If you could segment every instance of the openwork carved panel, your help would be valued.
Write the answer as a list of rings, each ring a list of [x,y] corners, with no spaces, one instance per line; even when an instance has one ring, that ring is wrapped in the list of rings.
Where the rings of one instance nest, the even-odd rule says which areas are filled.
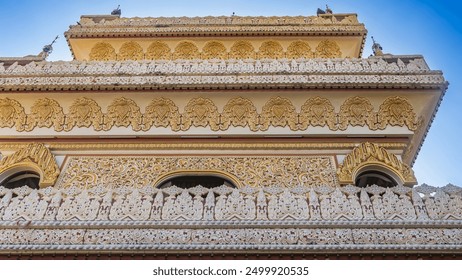
[[[147,50],[146,55],[146,59],[157,60],[170,60],[171,58],[171,50],[168,46],[168,45],[162,42],[158,41],[151,43]]]
[[[141,46],[136,42],[131,41],[123,44],[120,49],[119,52],[118,56],[119,60],[142,60],[144,57],[144,52]]]
[[[345,157],[343,164],[339,165],[338,174],[340,182],[346,184],[354,183],[355,176],[359,170],[367,166],[381,166],[387,168],[398,176],[401,180],[403,184],[416,184],[416,180],[411,168],[400,160],[393,154],[389,152],[384,148],[374,143],[365,142],[353,149],[353,151]]]
[[[95,45],[91,50],[89,57],[90,57],[90,60],[107,61],[116,60],[116,53],[114,47],[110,44],[105,42],[101,42],[96,44]]]
[[[68,188],[74,186],[81,188],[88,188],[92,186],[102,185],[116,189],[127,185],[137,189],[147,185],[155,184],[166,174],[178,172],[217,172],[234,179],[240,186],[265,187],[276,185],[287,187],[301,185],[309,186],[326,185],[334,186],[336,183],[335,164],[332,156],[268,157],[258,157],[212,156],[206,157],[154,156],[70,156],[67,161],[65,168],[56,186],[60,188]]]

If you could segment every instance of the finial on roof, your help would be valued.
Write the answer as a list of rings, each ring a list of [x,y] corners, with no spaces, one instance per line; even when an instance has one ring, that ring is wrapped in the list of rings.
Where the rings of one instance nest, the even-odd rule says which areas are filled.
[[[121,12],[120,5],[118,5],[118,7],[111,12],[111,15],[121,16]]]
[[[59,37],[60,36],[56,36],[54,40],[49,44],[44,46],[41,53],[38,55],[40,56],[44,59],[45,59],[49,56],[48,55],[52,53],[53,49],[52,45],[54,44]]]
[[[322,14],[333,14],[332,8],[331,10],[327,4],[326,6],[326,10],[323,10],[319,8],[317,10],[317,14],[318,16]]]
[[[384,55],[382,51],[383,49],[380,44],[376,42],[373,36],[371,36],[371,37],[373,41],[373,42],[372,48],[374,56],[382,56]]]
[[[326,5],[326,14],[333,14],[332,8],[331,10],[327,4]]]
[[[235,12],[233,12],[231,16],[234,17],[235,16]]]

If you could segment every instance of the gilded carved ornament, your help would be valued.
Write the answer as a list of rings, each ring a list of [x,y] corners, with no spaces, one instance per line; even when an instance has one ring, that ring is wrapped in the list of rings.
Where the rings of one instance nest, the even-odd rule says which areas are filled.
[[[66,123],[64,127],[64,131],[71,131],[75,126],[80,127],[92,127],[97,131],[101,130],[104,120],[103,114],[100,106],[93,100],[85,97],[77,98],[70,107],[69,112],[66,116]]]
[[[69,108],[68,114],[64,114],[62,106],[55,100],[47,98],[37,100],[31,108],[31,113],[27,114],[18,101],[8,98],[0,99],[0,127],[16,127],[17,132],[30,131],[38,127],[52,128],[56,131],[70,131],[77,127],[92,127],[97,131],[107,131],[115,127],[126,127],[131,126],[134,131],[147,131],[154,127],[169,127],[174,131],[187,130],[192,127],[209,127],[213,131],[225,131],[231,126],[249,127],[250,131],[266,131],[270,126],[279,127],[288,127],[294,131],[306,130],[311,126],[327,127],[331,130],[345,130],[350,126],[367,126],[370,130],[385,129],[389,126],[406,126],[409,130],[414,131],[421,126],[422,120],[416,116],[411,104],[404,97],[391,97],[385,100],[381,106],[379,112],[375,112],[371,103],[367,98],[356,96],[343,101],[339,112],[335,113],[335,109],[329,100],[323,97],[311,97],[302,105],[299,114],[289,99],[281,97],[273,97],[262,107],[260,115],[251,100],[240,97],[230,99],[220,113],[212,100],[205,98],[196,98],[189,101],[183,113],[179,113],[179,108],[172,100],[165,98],[157,98],[152,100],[142,113],[140,108],[135,101],[123,97],[115,99],[107,108],[107,112],[103,113],[101,108],[96,101],[86,97],[77,98]]]
[[[302,105],[300,115],[299,114],[300,129],[306,129],[310,126],[322,126],[320,127],[328,126],[330,130],[338,130],[336,119],[336,115],[334,111],[334,107],[328,99],[321,97],[311,97]]]
[[[191,126],[200,127],[205,127],[209,125],[212,130],[219,130],[220,117],[216,105],[209,99],[200,97],[193,99],[186,105],[182,120],[182,130],[188,130]]]
[[[206,43],[202,50],[202,59],[227,59],[227,52],[226,48],[223,43],[216,41],[211,41]]]
[[[200,58],[200,53],[198,48],[193,42],[183,41],[178,44],[175,48],[175,50],[173,54],[173,59],[196,59]]]
[[[277,96],[272,98],[263,106],[262,111],[260,118],[261,130],[266,131],[270,125],[277,127],[277,126],[284,127],[289,126],[293,130],[298,130],[298,120],[294,105],[293,105],[289,99]]]
[[[397,156],[389,152],[384,148],[378,145],[378,144],[366,142],[353,149],[351,153],[346,156],[342,164],[340,164],[337,172],[340,184],[354,184],[356,177],[360,171],[369,166],[372,168],[377,167],[383,167],[398,176],[404,185],[413,185],[418,184],[411,168],[400,160]]]
[[[170,60],[171,58],[171,50],[168,46],[168,45],[162,42],[158,41],[151,43],[147,50],[146,55],[146,59],[153,60]]]
[[[90,57],[90,60],[107,61],[116,60],[116,53],[114,48],[111,44],[104,42],[100,42],[95,44],[95,46],[91,49],[89,57]]]
[[[261,45],[259,49],[258,56],[258,58],[263,59],[277,59],[284,58],[284,52],[282,47],[279,42],[273,41],[266,41],[261,44]]]
[[[0,127],[7,127],[11,128],[14,126],[17,131],[22,131],[25,129],[26,121],[26,115],[24,109],[18,101],[9,98],[0,99]]]
[[[347,99],[343,104],[340,109],[339,116],[339,129],[344,130],[350,125],[353,126],[368,126],[371,130],[376,130],[376,115],[373,110],[374,109],[371,103],[367,98],[363,97],[355,96]]]
[[[142,48],[138,43],[131,41],[129,42],[125,42],[121,47],[119,50],[118,56],[119,60],[142,60],[144,57],[144,53]]]
[[[340,49],[340,48],[336,42],[329,40],[324,40],[320,42],[316,48],[315,53],[315,57],[318,58],[338,58],[342,57],[342,53]]]
[[[255,59],[256,57],[255,49],[251,43],[247,41],[236,41],[231,48],[229,56],[230,59]]]
[[[12,169],[28,170],[32,170],[38,173],[40,176],[39,187],[45,187],[54,185],[60,173],[58,165],[57,165],[54,157],[49,150],[42,143],[31,143],[12,154],[1,159],[0,164],[0,174]]]
[[[32,131],[36,127],[44,127],[48,128],[53,127],[57,131],[62,131],[64,126],[65,120],[65,116],[63,112],[63,109],[57,101],[52,99],[46,98],[37,100],[32,106],[31,109],[31,113],[28,117],[26,131]]]
[[[274,40],[268,41],[264,41],[260,46],[257,52],[250,41],[241,40],[234,42],[230,49],[229,54],[223,42],[215,40],[205,42],[204,46],[200,49],[194,41],[182,41],[177,44],[172,55],[170,47],[166,43],[159,41],[152,42],[145,53],[140,44],[134,41],[130,41],[123,43],[117,54],[114,47],[110,43],[104,42],[96,43],[91,50],[90,55],[90,60],[108,61],[113,60],[142,60],[145,58],[151,60],[159,60],[182,59],[188,60],[197,59],[264,59],[276,59],[287,58],[291,59],[310,58],[340,58],[342,55],[340,48],[336,42],[329,40],[321,41],[317,46],[315,52],[313,52],[308,42],[299,40],[291,42],[286,52],[280,42]]]
[[[170,126],[173,131],[179,131],[181,123],[181,116],[178,110],[178,108],[172,100],[165,98],[157,98],[152,101],[146,108],[144,116],[143,130],[149,130],[152,126],[159,127],[168,127]]]
[[[313,58],[314,54],[310,46],[307,42],[303,41],[295,41],[291,43],[287,49],[286,57],[289,59],[309,58]]]
[[[259,116],[255,107],[251,101],[245,98],[238,97],[230,100],[228,102],[224,107],[221,116],[221,124],[220,128],[226,130],[231,125],[235,127],[239,126],[244,127],[249,126],[251,131],[258,131],[259,127]]]
[[[127,127],[131,125],[134,131],[139,131],[141,128],[142,120],[142,116],[140,110],[138,106],[133,100],[122,97],[113,101],[108,107],[108,111],[105,116],[104,125],[105,130],[110,128],[114,126],[121,127]]]
[[[407,126],[411,130],[415,131],[417,129],[418,125],[416,114],[414,112],[411,104],[403,97],[395,96],[386,99],[382,104],[379,109],[378,114],[378,121],[380,129],[384,129],[387,125],[398,126]]]

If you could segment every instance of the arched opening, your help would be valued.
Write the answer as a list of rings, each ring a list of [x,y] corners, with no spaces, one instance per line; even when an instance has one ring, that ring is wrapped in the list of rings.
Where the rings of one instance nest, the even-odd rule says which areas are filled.
[[[4,186],[6,188],[11,189],[18,188],[23,186],[27,186],[33,189],[39,189],[40,176],[36,173],[28,170],[26,171],[17,172],[9,176],[2,181],[1,180],[0,186]]]
[[[196,186],[200,185],[206,188],[212,188],[224,185],[234,188],[236,188],[235,184],[229,180],[220,176],[208,174],[180,174],[169,178],[165,180],[158,184],[158,188],[167,188],[171,186],[176,186],[185,189],[192,188]]]
[[[367,186],[375,185],[388,188],[397,186],[398,184],[396,180],[391,176],[383,172],[375,170],[369,170],[361,173],[356,177],[355,184],[357,186],[363,188]]]

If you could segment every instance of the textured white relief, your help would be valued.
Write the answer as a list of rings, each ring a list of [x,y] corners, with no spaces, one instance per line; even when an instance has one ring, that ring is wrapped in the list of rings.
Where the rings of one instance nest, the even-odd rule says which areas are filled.
[[[388,220],[411,221],[442,220],[462,220],[462,201],[460,188],[453,186],[438,188],[423,186],[413,188],[403,187],[385,188],[373,185],[362,189],[354,186],[333,187],[321,186],[315,188],[303,187],[288,188],[282,187],[253,188],[249,187],[236,189],[224,185],[210,189],[198,186],[186,190],[175,186],[162,189],[155,189],[151,187],[136,188],[124,187],[115,189],[98,186],[93,188],[85,189],[74,187],[63,189],[50,188],[35,190],[25,187],[12,190],[0,188],[0,220],[7,221],[119,221],[123,220],[144,221],[277,221],[336,221],[340,220],[353,221],[367,220],[372,221]]]

